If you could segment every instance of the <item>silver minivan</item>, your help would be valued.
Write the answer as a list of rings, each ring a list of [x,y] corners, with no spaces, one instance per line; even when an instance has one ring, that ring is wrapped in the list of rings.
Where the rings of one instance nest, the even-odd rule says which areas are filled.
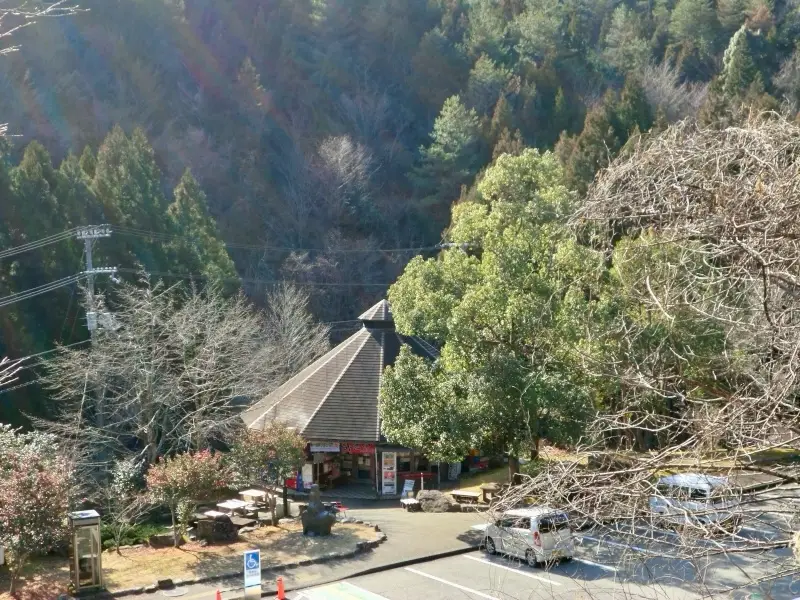
[[[486,528],[484,543],[486,551],[490,554],[502,553],[523,559],[531,566],[556,560],[571,560],[574,555],[574,544],[573,533],[566,513],[547,507],[531,507],[507,511]]]
[[[693,473],[685,473],[661,477],[657,482],[655,492],[649,499],[649,506],[652,514],[668,524],[681,525],[710,526],[726,530],[735,529],[741,524],[741,514],[739,498],[727,477]]]

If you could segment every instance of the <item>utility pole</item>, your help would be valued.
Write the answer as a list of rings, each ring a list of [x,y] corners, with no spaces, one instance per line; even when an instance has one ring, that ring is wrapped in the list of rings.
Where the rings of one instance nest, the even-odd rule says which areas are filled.
[[[76,234],[77,239],[84,241],[85,266],[85,273],[87,277],[86,298],[86,310],[87,324],[90,334],[91,345],[95,344],[95,333],[98,326],[98,315],[95,304],[95,275],[104,274],[114,275],[118,270],[114,267],[105,267],[95,268],[93,264],[92,246],[95,239],[111,237],[111,228],[105,224],[100,226],[89,226],[79,228]],[[96,413],[96,425],[102,428],[104,424],[103,403],[103,390],[95,389]]]
[[[103,238],[107,238],[111,236],[111,230],[109,226],[105,225],[99,226],[90,226],[79,228],[76,234],[77,239],[84,241],[85,266],[85,273],[87,277],[86,308],[87,324],[92,342],[94,342],[95,332],[97,328],[97,313],[95,309],[95,275],[103,273],[114,274],[117,270],[114,268],[101,268],[95,269],[93,265],[93,243],[95,239]]]

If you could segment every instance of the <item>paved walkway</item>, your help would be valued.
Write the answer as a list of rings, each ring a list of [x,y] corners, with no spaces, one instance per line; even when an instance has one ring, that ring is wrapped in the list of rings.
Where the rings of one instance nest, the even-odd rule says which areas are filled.
[[[282,576],[287,588],[307,587],[346,577],[351,577],[366,570],[466,548],[478,543],[482,535],[471,527],[486,521],[485,513],[470,512],[441,514],[409,513],[397,507],[399,501],[366,503],[348,511],[348,516],[379,525],[388,539],[374,550],[349,560],[307,566],[275,574]],[[241,586],[243,581],[239,578],[209,585],[196,585],[189,587],[186,594],[181,597],[187,600],[214,600],[215,590]],[[222,594],[225,600],[241,597],[241,591]],[[264,582],[264,590],[275,590],[273,582]],[[161,591],[149,597],[165,597]]]

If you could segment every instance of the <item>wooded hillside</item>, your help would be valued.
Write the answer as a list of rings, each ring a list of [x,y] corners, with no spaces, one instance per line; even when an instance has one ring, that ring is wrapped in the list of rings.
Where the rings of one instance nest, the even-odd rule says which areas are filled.
[[[61,233],[79,225],[109,223],[117,227],[111,239],[97,242],[98,264],[117,265],[132,279],[139,264],[168,282],[185,278],[239,286],[257,303],[275,283],[287,279],[308,287],[316,316],[327,323],[351,319],[383,294],[413,255],[434,253],[454,201],[473,192],[475,177],[502,153],[519,154],[524,146],[556,150],[569,188],[580,193],[633,135],[691,116],[705,123],[725,123],[742,104],[793,111],[800,100],[800,9],[794,0],[697,0],[626,2],[598,0],[84,0],[84,11],[68,18],[47,19],[17,32],[12,41],[23,49],[0,59],[0,109],[11,133],[0,171],[0,250]],[[87,339],[79,286],[75,284],[0,309],[0,355],[24,356]],[[0,259],[0,298],[57,280],[83,270],[79,242],[67,238],[43,249]],[[0,393],[0,421],[20,421],[20,410],[46,413],[42,392],[35,386]]]

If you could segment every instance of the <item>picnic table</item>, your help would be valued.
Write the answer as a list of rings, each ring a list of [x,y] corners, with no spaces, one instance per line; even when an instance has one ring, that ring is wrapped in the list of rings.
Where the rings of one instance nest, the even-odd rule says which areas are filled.
[[[264,502],[267,495],[265,491],[256,489],[247,489],[249,490],[240,491],[239,494],[242,498],[243,501],[254,504],[260,502]]]
[[[477,503],[480,497],[480,493],[476,492],[464,490],[454,490],[449,493],[455,500],[460,503]]]
[[[223,502],[217,503],[217,507],[223,511],[230,515],[237,511],[241,511],[250,505],[246,502],[241,500],[236,499],[232,499]]]

